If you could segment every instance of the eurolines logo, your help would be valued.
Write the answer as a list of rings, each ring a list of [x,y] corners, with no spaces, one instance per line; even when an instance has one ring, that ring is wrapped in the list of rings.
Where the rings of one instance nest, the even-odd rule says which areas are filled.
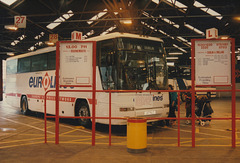
[[[153,94],[153,101],[163,101],[163,95],[155,96]]]
[[[47,72],[46,73],[43,77],[41,76],[31,76],[29,79],[29,87],[32,88],[41,88],[43,87],[45,91],[50,87],[51,88],[55,88],[56,77],[54,76],[49,76]]]

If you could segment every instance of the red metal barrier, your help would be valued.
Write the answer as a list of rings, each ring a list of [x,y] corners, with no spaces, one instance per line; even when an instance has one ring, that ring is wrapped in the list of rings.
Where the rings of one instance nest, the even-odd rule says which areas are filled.
[[[162,117],[164,118],[152,117],[145,118],[148,120],[164,120],[169,119],[167,120],[173,119],[177,120],[178,124],[178,147],[180,147],[181,146],[180,141],[180,120],[190,120],[193,122],[192,125],[192,147],[195,147],[195,121],[198,120],[204,119],[205,120],[232,120],[232,121],[236,120],[240,120],[240,117],[236,118],[231,117],[229,118],[215,117],[217,118],[197,118],[189,117],[191,118],[184,117],[180,117],[180,110],[181,112],[180,105],[180,93],[183,92],[191,92],[191,90],[96,90],[96,92],[102,92],[109,93],[109,116],[107,117],[95,117],[95,119],[108,119],[109,121],[109,146],[111,146],[111,120],[116,119],[126,119],[127,121],[127,118],[121,117],[112,117],[111,114],[111,93],[116,92],[150,92],[148,93],[155,92],[177,92],[178,94],[178,113],[177,118],[170,118]],[[47,124],[46,122],[47,118],[56,118],[56,116],[47,116],[46,111],[46,107],[47,95],[49,92],[53,92],[56,90],[50,90],[45,93],[45,98],[44,96],[45,101],[44,106],[45,106],[44,110],[45,120],[45,143],[47,143]],[[59,90],[59,92],[92,92],[92,90]],[[199,92],[205,92],[209,91],[214,92],[229,92],[232,90],[199,90]],[[72,119],[84,118],[93,119],[93,116],[89,117],[81,117],[63,116],[59,116],[59,118],[74,118]],[[92,130],[92,144],[94,147],[95,143],[95,130]],[[232,140],[232,148],[237,147],[235,146],[237,145],[233,146],[235,144],[236,140]],[[232,130],[232,135],[236,135],[236,130]],[[237,138],[234,136],[232,136],[232,139]],[[59,136],[55,136],[55,138],[59,138]],[[235,91],[240,92],[240,89]],[[195,102],[194,105],[191,105],[195,108]],[[195,117],[195,110],[193,112]]]

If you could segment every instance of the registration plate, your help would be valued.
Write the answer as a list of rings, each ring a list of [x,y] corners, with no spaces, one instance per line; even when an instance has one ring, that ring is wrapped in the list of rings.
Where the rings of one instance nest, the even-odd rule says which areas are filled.
[[[144,115],[149,115],[156,114],[156,110],[152,110],[154,111],[146,111],[145,110]]]

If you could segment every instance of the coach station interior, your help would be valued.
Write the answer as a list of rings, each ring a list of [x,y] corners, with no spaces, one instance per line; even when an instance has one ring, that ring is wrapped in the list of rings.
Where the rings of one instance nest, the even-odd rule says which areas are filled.
[[[0,0],[0,111],[0,162],[75,162],[79,161],[100,162],[182,162],[188,161],[199,162],[239,162],[240,156],[240,56],[240,0],[97,0]],[[94,37],[109,35],[115,32],[133,34],[147,38],[156,38],[162,41],[167,73],[163,76],[167,79],[166,86],[170,84],[177,93],[177,107],[175,111],[176,119],[172,119],[167,116],[159,118],[149,115],[157,112],[149,111],[144,113],[147,120],[144,124],[146,128],[137,124],[131,129],[131,118],[141,123],[143,122],[136,117],[124,117],[125,125],[95,123],[90,125],[79,125],[78,119],[70,118],[60,118],[58,123],[55,115],[47,115],[33,110],[24,116],[18,101],[19,107],[11,106],[7,101],[6,85],[8,85],[6,62],[12,58],[18,58],[24,54],[34,52],[49,47],[54,48],[57,41],[71,41],[73,31],[81,32],[81,40],[89,40],[94,41]],[[195,67],[194,54],[196,40],[220,41],[229,40],[229,75],[227,79],[227,84],[214,85],[208,84],[204,87],[195,87]],[[188,103],[187,91],[196,100],[207,98],[207,102],[203,106],[209,105],[213,111],[210,117],[195,119],[199,116],[190,113],[193,117],[186,118]],[[135,86],[133,91],[140,95],[145,94]],[[150,94],[153,100],[161,100],[161,95],[155,96]],[[144,150],[138,149],[138,144],[144,144]],[[223,68],[211,66],[211,71]],[[132,151],[128,149],[130,145],[137,147]],[[154,93],[160,94],[165,91],[160,89]],[[208,31],[214,31],[215,37],[208,39],[213,34]],[[140,76],[145,73],[133,72]],[[120,108],[126,111],[133,108]],[[44,106],[44,98],[41,98],[42,104]],[[106,108],[110,102],[106,100]],[[101,93],[96,91],[96,96]],[[114,122],[121,119],[115,118]],[[110,88],[104,88],[107,92]],[[196,104],[190,100],[190,104]],[[197,106],[190,109],[195,110]],[[194,87],[189,90],[189,86]],[[128,133],[133,133],[130,137]],[[167,125],[169,120],[171,124]]]

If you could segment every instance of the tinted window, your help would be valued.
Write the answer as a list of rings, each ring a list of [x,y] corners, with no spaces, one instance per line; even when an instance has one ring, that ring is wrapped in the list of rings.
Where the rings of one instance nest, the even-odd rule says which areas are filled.
[[[55,70],[56,64],[56,56],[55,51],[53,52],[47,53],[48,59],[48,70]]]
[[[20,58],[18,64],[18,71],[19,73],[26,72],[30,72],[31,62],[30,61],[30,57],[26,57],[28,58]]]
[[[31,59],[31,63],[32,61],[31,66],[31,71],[40,71],[47,70],[47,55],[45,54],[43,54],[41,55],[32,56]]]

